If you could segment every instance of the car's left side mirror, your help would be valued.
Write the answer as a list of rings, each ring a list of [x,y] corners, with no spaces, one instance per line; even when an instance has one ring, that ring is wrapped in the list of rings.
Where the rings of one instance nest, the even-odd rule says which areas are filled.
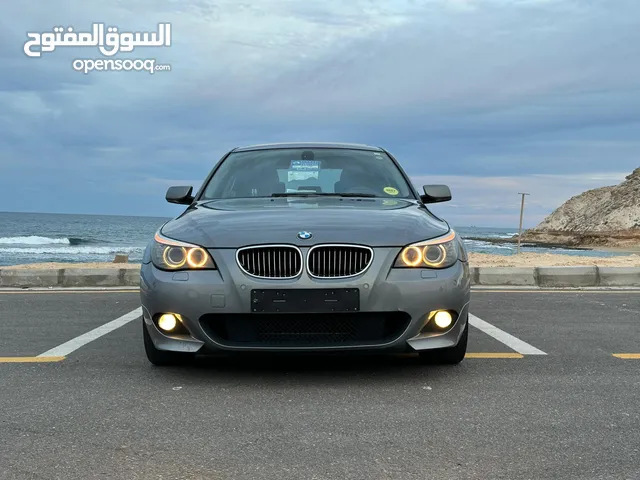
[[[452,200],[452,195],[450,189],[447,185],[423,185],[424,195],[420,196],[421,201],[426,204],[445,202]]]
[[[193,187],[191,186],[173,186],[168,189],[165,197],[167,202],[177,204],[190,205],[194,199],[192,195]]]

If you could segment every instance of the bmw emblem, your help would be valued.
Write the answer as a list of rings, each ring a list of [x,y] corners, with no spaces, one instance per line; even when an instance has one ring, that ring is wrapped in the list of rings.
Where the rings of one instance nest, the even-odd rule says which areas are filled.
[[[297,237],[302,240],[306,240],[311,238],[312,237],[312,233],[305,231],[300,231],[302,232],[298,232]]]

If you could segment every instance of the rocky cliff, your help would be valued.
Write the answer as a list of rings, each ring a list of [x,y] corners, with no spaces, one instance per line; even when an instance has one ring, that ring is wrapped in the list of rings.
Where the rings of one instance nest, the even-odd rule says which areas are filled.
[[[523,240],[542,243],[589,247],[603,246],[624,248],[631,247],[640,247],[640,168],[638,168],[619,185],[590,190],[570,199],[550,215],[537,227],[524,233]]]

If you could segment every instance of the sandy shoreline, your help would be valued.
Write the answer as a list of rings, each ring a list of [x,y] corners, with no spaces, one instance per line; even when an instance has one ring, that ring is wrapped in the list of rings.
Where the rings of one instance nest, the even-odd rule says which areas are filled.
[[[476,253],[469,253],[470,266],[479,267],[526,267],[549,266],[608,266],[631,267],[640,267],[640,255],[634,255],[610,257],[601,257],[539,253],[527,253],[518,255],[504,256],[500,255]],[[124,269],[138,269],[141,264],[104,263],[94,262],[92,263],[35,263],[0,267],[0,270],[5,269],[69,269],[74,268],[78,269],[93,268]]]
[[[50,262],[48,263],[43,263],[23,264],[7,266],[0,266],[0,270],[5,269],[67,269],[76,268],[80,269],[93,268],[124,269],[140,269],[140,264],[123,263],[101,262],[77,263],[58,263]]]

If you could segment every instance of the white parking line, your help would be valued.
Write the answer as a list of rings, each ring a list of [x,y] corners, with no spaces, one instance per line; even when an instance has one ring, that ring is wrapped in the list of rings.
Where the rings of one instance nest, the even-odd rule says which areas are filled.
[[[37,356],[39,357],[64,357],[85,345],[138,318],[143,314],[140,307],[120,317],[62,344]]]
[[[85,345],[125,325],[138,318],[142,315],[142,311],[140,307],[128,313],[88,332],[72,339],[37,356],[36,358],[49,357],[64,357]],[[515,351],[523,355],[546,355],[546,353],[483,320],[472,314],[469,314],[469,324],[475,327],[499,341]]]
[[[473,327],[477,328],[517,352],[524,355],[546,355],[546,353],[519,339],[470,313],[469,315],[469,322]]]

